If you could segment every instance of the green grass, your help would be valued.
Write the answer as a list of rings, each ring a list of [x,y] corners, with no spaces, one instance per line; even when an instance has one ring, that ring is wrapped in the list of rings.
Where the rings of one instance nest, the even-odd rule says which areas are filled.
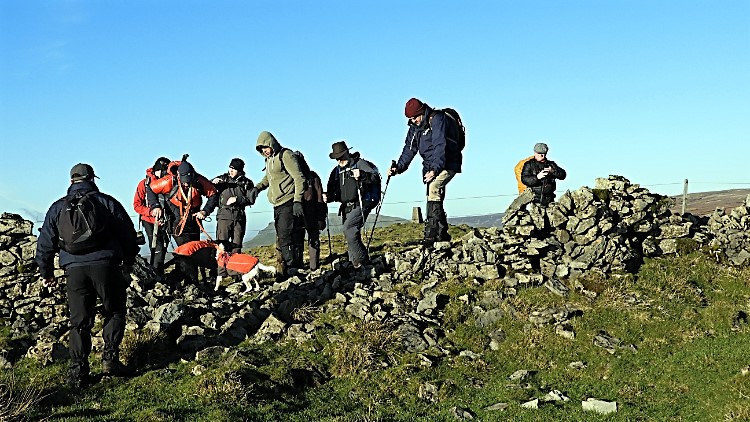
[[[488,282],[480,286],[461,280],[442,280],[435,290],[449,299],[441,318],[445,335],[439,346],[451,354],[447,356],[435,348],[424,352],[434,363],[427,367],[417,355],[406,352],[394,338],[391,326],[356,320],[342,312],[310,314],[321,327],[312,340],[302,345],[292,343],[240,344],[221,359],[203,362],[176,362],[165,368],[154,368],[133,379],[106,380],[89,387],[80,395],[72,395],[62,386],[65,370],[63,364],[42,368],[25,359],[11,371],[22,384],[39,386],[48,396],[27,415],[29,419],[80,420],[221,421],[228,420],[275,421],[452,421],[450,411],[454,406],[471,409],[479,420],[563,421],[750,421],[750,376],[741,373],[750,363],[750,327],[736,316],[750,312],[750,270],[726,268],[697,252],[679,258],[647,259],[638,274],[606,279],[591,277],[581,280],[586,289],[598,293],[594,299],[573,290],[566,300],[540,287],[522,289],[500,306],[506,314],[494,327],[476,327],[474,309],[484,290],[499,290],[499,282]],[[580,309],[582,313],[569,321],[577,335],[572,341],[555,334],[554,325],[535,326],[528,321],[531,311],[567,305]],[[376,231],[376,253],[404,247],[389,238],[415,242],[421,235],[421,226],[403,223]],[[581,410],[581,401],[589,397],[618,402],[617,414],[599,415]],[[571,401],[560,404],[544,403],[536,410],[520,408],[520,404],[554,389],[562,391]],[[619,349],[613,355],[592,343],[600,330],[620,339],[624,345],[633,344],[637,350]],[[489,333],[500,328],[507,336],[496,351],[489,348]],[[507,377],[518,369],[533,371],[531,376],[517,387]],[[434,403],[419,397],[420,387],[428,383],[438,388]],[[485,407],[501,402],[510,404],[505,411],[484,411]],[[464,349],[479,354],[477,359],[457,356]],[[333,242],[335,252],[344,253],[340,237]],[[572,369],[570,362],[584,361],[585,369]],[[205,367],[200,375],[192,375],[197,364]],[[466,231],[455,227],[454,239]],[[331,342],[329,335],[336,334],[341,340]],[[459,298],[469,296],[469,305]]]

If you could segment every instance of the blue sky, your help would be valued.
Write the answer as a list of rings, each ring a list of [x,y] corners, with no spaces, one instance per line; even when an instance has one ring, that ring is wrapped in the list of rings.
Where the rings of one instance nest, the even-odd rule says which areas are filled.
[[[750,2],[744,1],[378,1],[47,1],[3,0],[0,11],[0,211],[12,211],[36,221],[67,188],[70,168],[79,161],[93,164],[100,189],[117,197],[130,210],[136,185],[158,156],[177,158],[187,152],[198,171],[210,178],[226,171],[230,158],[243,157],[249,178],[258,181],[264,164],[253,148],[260,131],[272,131],[284,146],[303,151],[314,169],[326,175],[334,163],[328,157],[333,142],[342,139],[382,169],[399,156],[407,129],[403,109],[409,97],[418,97],[432,106],[457,108],[468,130],[463,172],[448,185],[447,211],[451,217],[504,211],[516,192],[513,166],[541,140],[550,146],[549,157],[568,171],[568,179],[558,184],[559,191],[593,185],[595,178],[617,173],[660,194],[679,194],[686,178],[693,192],[749,187],[747,156],[750,151]],[[412,207],[425,203],[418,158],[407,173],[391,179],[382,213],[409,218]],[[272,220],[271,206],[263,199],[250,212],[249,230],[259,230]]]

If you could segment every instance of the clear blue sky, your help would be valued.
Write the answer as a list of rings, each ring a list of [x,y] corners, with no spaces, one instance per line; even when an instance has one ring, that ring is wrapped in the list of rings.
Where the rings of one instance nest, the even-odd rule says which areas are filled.
[[[253,148],[260,131],[271,130],[284,146],[304,151],[313,168],[326,175],[334,163],[328,157],[333,142],[343,139],[382,169],[401,152],[407,128],[402,108],[411,96],[437,107],[452,106],[461,112],[468,131],[463,172],[448,187],[447,211],[451,217],[504,211],[516,191],[513,167],[519,159],[529,155],[536,141],[549,143],[549,157],[568,171],[568,179],[558,184],[559,191],[593,185],[595,178],[617,173],[664,195],[681,193],[683,179],[689,179],[691,192],[749,187],[750,115],[750,1],[390,1],[63,1],[3,0],[0,7],[0,209],[38,220],[67,187],[70,167],[80,161],[94,165],[100,189],[117,197],[130,210],[136,185],[159,155],[175,158],[186,152],[199,172],[210,178],[225,171],[232,156],[244,158],[248,175],[257,182],[262,176],[263,161]],[[420,182],[421,161],[417,158],[407,173],[391,179],[382,213],[409,218],[412,206],[424,204],[424,188]],[[263,197],[250,213],[249,230],[261,229],[272,219],[271,207]]]

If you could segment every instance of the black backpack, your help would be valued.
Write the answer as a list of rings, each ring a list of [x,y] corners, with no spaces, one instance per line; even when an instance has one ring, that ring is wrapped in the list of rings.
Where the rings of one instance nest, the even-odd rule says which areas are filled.
[[[448,108],[439,109],[434,111],[442,112],[451,119],[457,123],[459,135],[457,140],[454,140],[458,147],[459,151],[463,151],[465,147],[466,141],[466,131],[459,114],[455,109]]]
[[[369,165],[373,170],[374,180],[370,183],[362,185],[362,201],[370,204],[370,208],[376,206],[381,200],[382,179],[378,169],[372,162],[360,158],[358,161],[362,161]],[[357,168],[356,164],[353,168]]]
[[[91,196],[97,192],[90,192],[85,194],[76,193],[65,198],[58,220],[58,229],[61,249],[71,254],[84,254],[100,248],[107,242],[107,228],[109,221],[109,210],[100,202]]]

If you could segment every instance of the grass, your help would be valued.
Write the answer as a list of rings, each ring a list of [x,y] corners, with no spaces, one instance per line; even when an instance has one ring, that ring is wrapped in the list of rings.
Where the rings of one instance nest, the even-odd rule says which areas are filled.
[[[356,320],[342,312],[325,313],[313,307],[300,308],[294,318],[321,326],[307,343],[240,344],[221,358],[198,362],[174,362],[162,367],[143,355],[159,354],[158,339],[132,334],[122,355],[149,368],[137,378],[103,380],[76,396],[61,386],[66,369],[60,364],[42,368],[25,359],[3,375],[16,377],[18,389],[35,387],[45,398],[27,411],[27,419],[170,421],[174,420],[327,421],[452,421],[452,407],[470,409],[478,420],[555,421],[743,421],[750,420],[750,354],[750,326],[740,315],[750,313],[750,269],[727,268],[697,252],[679,257],[647,259],[637,274],[606,279],[593,276],[580,280],[586,289],[597,293],[594,299],[572,288],[569,298],[561,298],[540,287],[522,289],[501,304],[505,316],[494,326],[481,328],[475,324],[475,309],[485,290],[500,290],[498,283],[475,284],[462,280],[441,280],[434,289],[449,299],[439,316],[445,335],[437,347],[422,353],[430,362],[403,350],[390,325]],[[568,321],[576,335],[571,341],[556,334],[554,324],[534,325],[528,319],[532,312],[567,306],[581,310]],[[421,236],[421,225],[403,224],[376,230],[375,253],[403,248],[402,243],[388,239],[415,240]],[[617,402],[618,412],[610,416],[582,411],[580,402],[590,397]],[[524,409],[519,404],[543,396],[553,389],[561,391],[570,402],[540,404],[539,409]],[[594,344],[594,337],[602,331],[635,348],[616,349],[613,354]],[[489,333],[501,329],[506,336],[495,351],[489,348]],[[521,368],[531,372],[528,378],[516,384],[507,377]],[[508,403],[506,410],[492,411],[483,408],[498,403]],[[333,242],[335,252],[344,253],[340,237]],[[584,369],[572,369],[571,362],[584,362]],[[476,353],[475,357],[459,356],[464,349]],[[454,239],[466,231],[454,227]],[[424,394],[428,384],[435,394]],[[322,249],[327,253],[326,238]]]

